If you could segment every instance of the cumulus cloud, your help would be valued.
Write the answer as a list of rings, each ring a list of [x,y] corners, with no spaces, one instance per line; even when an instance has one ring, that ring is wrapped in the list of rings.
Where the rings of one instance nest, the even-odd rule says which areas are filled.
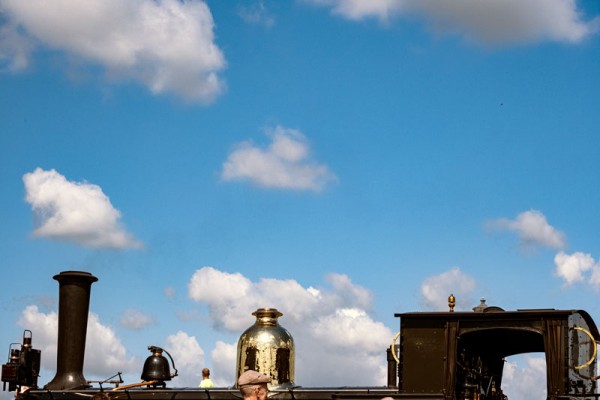
[[[563,279],[566,285],[571,285],[585,280],[592,285],[597,287],[600,286],[600,265],[591,255],[580,252],[576,252],[572,254],[567,254],[563,252],[559,252],[554,258],[554,262],[556,267],[555,274],[559,277]]]
[[[465,310],[470,308],[473,303],[472,298],[472,294],[477,285],[475,279],[463,273],[457,266],[450,270],[435,276],[428,277],[421,286],[421,300],[423,307],[427,310],[444,311],[448,310],[448,295],[454,294],[456,301],[456,308]]]
[[[151,316],[146,314],[139,310],[131,308],[127,308],[122,312],[120,320],[120,325],[128,329],[139,330],[144,328],[155,323],[154,318]]]
[[[124,346],[111,328],[102,324],[95,313],[89,313],[85,354],[85,371],[88,379],[92,376],[103,378],[114,375],[117,371],[132,370],[137,369],[139,362],[132,357],[128,356]],[[41,313],[36,305],[30,305],[24,309],[18,321],[18,325],[33,332],[34,348],[40,349],[43,355],[41,359],[42,367],[51,371],[56,369],[56,363],[58,324],[58,316],[57,312]]]
[[[365,341],[365,337],[371,336],[388,338],[390,330],[381,323],[373,321],[364,310],[355,308],[343,308],[327,315],[319,316],[315,321],[310,324],[315,338],[327,346],[336,346],[346,350],[351,349],[355,347],[366,346],[363,350],[375,353],[381,350],[379,341]]]
[[[546,400],[546,393],[547,389],[545,384],[538,384],[541,382],[546,382],[546,362],[544,357],[535,357],[527,356],[520,357],[515,361],[507,361],[504,366],[502,384],[502,388],[505,395],[510,399]]]
[[[529,248],[533,246],[540,245],[556,249],[563,249],[566,245],[566,238],[563,232],[559,231],[548,223],[545,216],[540,212],[536,210],[530,210],[519,214],[514,220],[506,219],[498,219],[487,223],[488,228],[494,230],[509,230],[517,233],[519,237],[521,245],[525,248]]]
[[[439,34],[449,34],[458,35],[474,42],[492,45],[552,41],[574,43],[582,40],[598,31],[600,18],[596,17],[587,21],[583,17],[582,11],[578,8],[576,0],[490,0],[486,1],[474,0],[375,0],[371,1],[351,0],[305,0],[305,2],[330,8],[334,14],[352,20],[361,20],[373,17],[385,23],[396,17],[417,17],[423,19],[431,30]]]
[[[215,386],[222,387],[232,387],[235,383],[235,371],[237,348],[237,343],[226,343],[222,341],[217,341],[214,348],[211,352],[212,370],[211,377],[214,382]]]
[[[188,294],[192,300],[208,304],[212,319],[216,327],[236,332],[244,329],[254,320],[250,313],[261,307],[271,306],[279,308],[286,313],[286,320],[290,319],[295,323],[301,324],[311,317],[316,307],[328,313],[335,312],[337,308],[352,307],[369,310],[372,304],[372,299],[367,290],[352,283],[346,275],[336,274],[331,274],[326,278],[333,287],[330,291],[302,287],[296,280],[284,280],[264,278],[254,283],[240,273],[229,273],[207,266],[195,271],[188,284]]]
[[[113,329],[101,323],[99,317],[94,313],[90,313],[88,319],[88,324],[86,344],[85,364],[86,372],[96,376],[105,378],[114,374],[118,371],[125,370],[137,370],[139,363],[134,357],[128,357],[126,350]]]
[[[23,310],[17,324],[22,328],[31,330],[33,338],[33,347],[41,350],[44,355],[41,360],[42,366],[53,370],[56,366],[57,340],[58,324],[58,316],[56,312],[43,313],[39,311],[38,307],[34,305],[30,305]]]
[[[111,202],[99,186],[88,183],[80,183],[68,181],[65,177],[53,169],[48,171],[37,168],[34,172],[23,175],[26,192],[26,200],[31,206],[37,220],[37,228],[33,231],[34,236],[66,241],[89,247],[108,248],[140,248],[141,244],[119,224],[120,212],[112,206]]]
[[[69,0],[60,0],[49,2],[41,0],[22,1],[18,0],[0,0],[0,7],[3,11],[4,23],[0,30],[0,63],[5,63],[14,70],[26,67],[29,63],[35,46],[51,49],[83,62],[103,68],[111,78],[129,79],[146,85],[154,94],[173,93],[192,101],[210,102],[224,90],[224,84],[217,75],[225,66],[225,60],[221,51],[214,42],[214,24],[210,10],[204,1],[183,2],[175,0],[141,0],[133,2],[125,2],[118,0],[91,0],[84,2]]]
[[[346,275],[331,274],[328,278],[330,288],[318,289],[311,287],[306,288],[293,280],[264,279],[254,282],[238,273],[231,274],[211,267],[203,267],[195,272],[188,285],[189,297],[208,306],[210,316],[215,326],[234,332],[241,332],[254,323],[255,319],[250,313],[261,307],[274,307],[285,314],[279,321],[294,337],[297,351],[296,362],[296,383],[303,385],[329,385],[343,384],[350,381],[357,385],[381,385],[385,383],[386,356],[385,351],[394,335],[389,328],[369,315],[372,303],[371,295],[363,287],[353,284]],[[234,357],[232,348],[223,343],[217,352],[212,352],[213,362],[221,368]],[[361,359],[361,367],[358,371],[353,365],[355,359]]]
[[[309,146],[305,138],[299,131],[278,126],[270,133],[273,142],[265,149],[254,146],[251,142],[244,142],[237,145],[223,164],[221,175],[222,179],[226,181],[238,180],[250,182],[260,187],[319,191],[328,183],[335,180],[335,176],[326,165],[320,164],[311,159]]]
[[[168,336],[166,340],[168,351],[176,362],[176,366],[178,370],[178,375],[176,383],[178,387],[197,387],[201,379],[201,371],[204,366],[204,351],[199,345],[195,336],[191,336],[182,330],[176,333]]]

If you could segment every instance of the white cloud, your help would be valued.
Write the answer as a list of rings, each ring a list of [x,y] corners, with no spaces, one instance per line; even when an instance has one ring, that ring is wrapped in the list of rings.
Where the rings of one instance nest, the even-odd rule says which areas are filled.
[[[38,221],[38,227],[33,231],[34,236],[66,241],[89,247],[112,248],[138,248],[142,245],[120,225],[119,220],[121,216],[119,211],[113,207],[109,199],[98,185],[67,181],[65,177],[53,169],[48,171],[37,168],[34,172],[23,175],[26,192],[26,201],[32,205],[32,209]]]
[[[546,382],[546,362],[544,357],[534,357],[526,355],[522,357],[518,357],[518,361],[507,361],[504,366],[502,384],[503,392],[510,399],[542,400],[546,399],[546,385],[539,382]]]
[[[375,18],[385,22],[402,11],[405,6],[404,1],[400,0],[373,0],[369,1],[357,0],[303,0],[306,2],[321,6],[331,7],[333,14],[338,15],[344,18],[352,20],[360,20],[368,18]]]
[[[125,370],[137,370],[139,367],[139,362],[132,357],[128,357],[126,350],[112,328],[106,326],[101,323],[98,316],[94,313],[90,313],[88,319],[85,360],[85,371],[100,378],[105,378],[114,374],[118,371]]]
[[[229,387],[235,385],[235,371],[237,347],[237,343],[226,343],[222,341],[217,341],[214,348],[211,353],[212,366],[211,378],[214,382],[215,386],[224,387]]]
[[[326,278],[329,283],[333,286],[336,298],[339,296],[340,303],[336,306],[342,306],[353,303],[362,308],[369,308],[372,302],[372,295],[366,288],[353,284],[349,277],[343,274],[329,274]],[[325,294],[318,293],[319,296],[324,296],[329,297],[329,293],[323,293]],[[308,292],[313,288],[309,288]]]
[[[0,6],[7,21],[0,32],[0,62],[5,60],[13,70],[27,66],[34,44],[61,52],[70,57],[103,67],[111,77],[130,79],[144,84],[155,94],[171,92],[189,100],[210,102],[224,90],[224,84],[216,74],[226,66],[222,52],[214,43],[214,23],[209,8],[203,1],[183,2],[175,0],[142,0],[131,2],[116,0],[90,0],[83,2],[71,0],[57,0],[50,2],[39,0],[22,1],[18,0],[0,0]]]
[[[244,325],[238,323],[240,316],[246,314],[235,305],[249,301],[252,283],[240,273],[231,274],[219,271],[211,267],[203,267],[194,273],[188,284],[188,294],[191,299],[200,302],[204,302],[211,305],[211,313],[215,313],[213,317],[214,324],[233,331],[241,329]]]
[[[34,48],[34,44],[12,24],[8,24],[0,27],[0,70],[2,70],[3,64],[6,64],[6,70],[13,72],[17,72],[28,68],[30,64],[30,55]],[[3,4],[0,0],[0,6]]]
[[[371,1],[351,0],[305,0],[306,2],[331,8],[333,13],[351,20],[360,20],[373,17],[385,23],[395,17],[409,17],[416,16],[422,18],[433,32],[444,34],[455,34],[476,42],[495,45],[500,44],[525,43],[543,41],[578,42],[598,31],[600,18],[596,17],[590,21],[583,20],[582,10],[578,9],[576,0],[489,0],[485,1],[477,0],[375,0]]]
[[[299,331],[300,335],[296,340],[297,358],[297,376],[296,383],[307,386],[320,386],[347,385],[350,381],[353,386],[382,386],[386,384],[387,370],[386,349],[390,346],[394,333],[382,323],[374,320],[363,310],[355,308],[340,308],[322,315],[317,314],[304,330],[297,326],[293,332]],[[360,368],[356,368],[356,360],[360,360]]]
[[[178,376],[175,378],[174,385],[180,387],[197,387],[201,379],[201,371],[204,366],[204,351],[198,343],[195,336],[191,336],[182,330],[176,333],[167,337],[167,342],[166,349],[176,362],[175,366],[178,371]]]
[[[589,279],[589,283],[593,288],[597,290],[600,289],[600,262],[595,262],[594,265],[591,270],[591,276]]]
[[[151,316],[146,314],[139,310],[131,308],[127,308],[122,312],[120,320],[120,325],[128,329],[137,330],[143,329],[145,327],[155,323],[154,318]]]
[[[550,248],[559,249],[566,247],[566,238],[563,232],[559,231],[548,223],[545,216],[540,212],[536,210],[530,210],[519,214],[515,220],[503,219],[498,219],[487,223],[488,228],[493,229],[515,231],[518,235],[522,246],[526,248],[538,245],[542,245]]]
[[[362,347],[362,351],[376,353],[387,347],[392,342],[389,336],[390,330],[380,322],[374,321],[370,318],[364,310],[353,308],[344,308],[342,309],[336,309],[335,312],[323,316],[319,316],[315,321],[310,323],[310,328],[313,332],[314,338],[320,341],[327,347],[336,347],[347,351],[356,347]]]
[[[262,26],[268,28],[272,27],[275,23],[275,19],[274,17],[265,6],[264,1],[256,1],[258,2],[238,6],[238,15],[246,22],[250,24]]]
[[[85,353],[85,374],[87,379],[94,377],[105,378],[113,375],[118,371],[134,370],[138,368],[139,362],[127,355],[125,348],[112,329],[102,324],[95,313],[89,313],[88,322]],[[42,351],[41,363],[43,368],[55,371],[56,367],[57,340],[58,330],[58,316],[56,312],[43,313],[38,310],[37,306],[31,305],[24,309],[18,321],[18,325],[33,332],[33,347]]]
[[[270,133],[273,142],[264,150],[248,142],[239,143],[229,155],[223,166],[221,175],[222,179],[227,181],[236,180],[248,181],[260,187],[319,191],[328,183],[336,179],[327,166],[317,163],[310,158],[310,150],[305,138],[299,131],[278,126]]]
[[[253,324],[255,320],[251,313],[261,307],[275,307],[285,315],[279,321],[293,335],[296,346],[296,383],[305,386],[342,385],[350,381],[357,385],[384,385],[386,377],[386,350],[393,336],[391,330],[368,315],[372,300],[367,290],[354,284],[344,275],[331,274],[328,278],[331,289],[305,288],[294,280],[262,279],[255,283],[240,274],[231,274],[208,267],[203,267],[194,273],[188,286],[191,299],[208,305],[213,324],[233,332],[241,332]],[[222,372],[226,369],[224,365],[231,362],[233,349],[228,345],[221,343],[218,351],[212,353],[213,362]],[[361,369],[354,368],[356,358],[361,360]],[[229,368],[235,369],[235,364],[229,364]]]
[[[556,267],[555,274],[564,280],[566,285],[570,285],[575,283],[584,281],[586,272],[598,270],[599,266],[595,261],[590,254],[585,254],[580,252],[576,252],[570,255],[560,251],[554,258],[554,262]],[[597,280],[597,272],[595,275],[595,280]]]
[[[30,305],[23,310],[17,324],[21,327],[32,331],[32,344],[34,348],[41,350],[44,355],[41,359],[42,367],[51,369],[55,369],[56,365],[57,341],[58,323],[58,316],[56,312],[50,312],[46,314],[39,311],[38,307],[34,305]]]
[[[475,279],[463,273],[457,266],[450,270],[435,276],[430,277],[426,279],[421,286],[421,299],[424,309],[429,310],[444,311],[448,311],[448,298],[451,293],[456,297],[456,309],[468,310],[472,304],[472,294],[476,287],[476,283]]]

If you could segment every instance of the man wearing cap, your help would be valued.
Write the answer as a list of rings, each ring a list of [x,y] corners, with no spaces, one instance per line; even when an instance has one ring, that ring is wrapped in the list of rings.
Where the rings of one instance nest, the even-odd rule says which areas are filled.
[[[253,370],[249,370],[240,375],[238,382],[238,387],[244,399],[245,400],[266,400],[268,392],[268,388],[267,384],[271,382],[271,378],[269,376]]]

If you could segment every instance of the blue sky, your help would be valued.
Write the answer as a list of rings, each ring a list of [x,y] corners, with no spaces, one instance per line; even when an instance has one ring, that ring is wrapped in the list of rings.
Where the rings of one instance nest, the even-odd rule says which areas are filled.
[[[350,0],[258,1],[75,1],[0,0],[0,258],[2,262],[2,343],[19,342],[24,328],[33,330],[34,347],[42,349],[42,385],[53,378],[58,285],[51,277],[63,270],[88,270],[100,279],[92,288],[90,333],[84,374],[89,379],[103,379],[123,370],[129,383],[137,382],[149,344],[170,350],[181,373],[173,386],[196,386],[202,366],[210,366],[216,383],[229,386],[234,376],[235,343],[257,307],[274,306],[285,314],[280,321],[297,341],[296,382],[304,386],[384,384],[385,351],[398,327],[394,312],[446,309],[446,296],[454,292],[461,310],[477,305],[480,297],[503,308],[583,308],[600,319],[597,303],[600,284],[598,136],[600,88],[600,6],[594,1],[549,0],[507,1]],[[539,379],[539,358],[527,358],[509,366],[511,398],[531,398],[529,380]]]

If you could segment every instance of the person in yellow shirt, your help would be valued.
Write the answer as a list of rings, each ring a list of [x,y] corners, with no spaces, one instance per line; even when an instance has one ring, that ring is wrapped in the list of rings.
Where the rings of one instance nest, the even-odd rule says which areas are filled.
[[[213,388],[214,384],[210,378],[210,370],[207,368],[203,368],[202,373],[202,378],[203,378],[200,384],[199,385],[200,388]]]

